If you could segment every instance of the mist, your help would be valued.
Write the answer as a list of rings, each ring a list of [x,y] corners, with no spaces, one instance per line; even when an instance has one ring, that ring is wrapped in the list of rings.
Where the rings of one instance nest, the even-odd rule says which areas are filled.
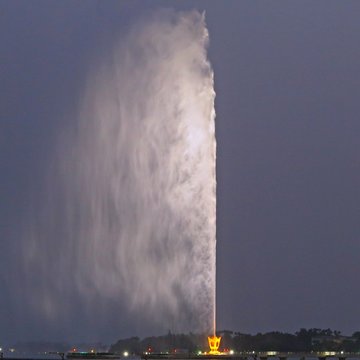
[[[24,220],[24,243],[22,256],[28,296],[23,301],[24,308],[58,327],[70,327],[73,320],[67,317],[71,309],[97,318],[96,326],[112,318],[114,322],[120,322],[125,310],[135,321],[174,331],[212,331],[215,326],[216,211],[216,185],[215,170],[216,154],[213,73],[207,57],[208,34],[203,14],[196,12],[176,12],[163,9],[136,23],[125,37],[121,38],[109,53],[93,62],[79,99],[77,114],[70,113],[61,130],[50,155],[51,161],[44,184],[41,209]]]

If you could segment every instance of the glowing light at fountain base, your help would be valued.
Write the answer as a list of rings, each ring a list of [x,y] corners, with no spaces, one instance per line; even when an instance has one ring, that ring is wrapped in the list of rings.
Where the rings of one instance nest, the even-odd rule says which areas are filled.
[[[222,353],[218,350],[220,345],[221,337],[218,337],[215,335],[208,337],[208,341],[210,349],[210,350],[209,354],[214,355],[221,355]]]

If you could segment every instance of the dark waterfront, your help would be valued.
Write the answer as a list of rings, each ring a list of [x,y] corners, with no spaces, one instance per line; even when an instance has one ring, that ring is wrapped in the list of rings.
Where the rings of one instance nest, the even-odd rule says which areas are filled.
[[[4,359],[24,359],[59,360],[64,359],[91,360],[106,359],[110,360],[119,359],[137,359],[142,358],[146,360],[171,359],[226,359],[249,360],[287,360],[292,359],[301,360],[308,359],[327,360],[336,359],[341,360],[360,359],[360,331],[355,332],[350,336],[346,336],[335,330],[315,328],[311,329],[301,329],[293,334],[277,332],[259,333],[254,335],[226,330],[216,332],[221,337],[220,348],[221,355],[215,356],[209,354],[207,334],[174,334],[169,331],[167,335],[144,337],[146,338],[132,337],[118,340],[111,345],[105,345],[101,343],[41,343],[18,343],[12,346],[3,346],[1,352]]]

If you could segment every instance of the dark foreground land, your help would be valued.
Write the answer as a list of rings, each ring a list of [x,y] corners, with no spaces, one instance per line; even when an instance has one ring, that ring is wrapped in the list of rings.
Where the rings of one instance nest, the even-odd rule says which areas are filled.
[[[219,351],[231,351],[235,353],[230,359],[265,360],[274,356],[283,360],[290,358],[305,358],[309,357],[323,359],[327,357],[337,357],[342,360],[346,358],[360,358],[360,331],[354,333],[350,336],[344,336],[339,331],[325,330],[314,328],[310,329],[301,329],[294,334],[279,332],[258,333],[254,335],[224,330],[217,333],[222,337]],[[129,357],[149,355],[149,360],[158,354],[169,354],[171,358],[192,358],[201,359],[198,354],[208,350],[207,334],[173,334],[169,331],[168,335],[147,337],[143,339],[136,337],[121,339],[109,347],[100,343],[84,344],[58,343],[19,343],[2,348],[3,358],[29,358],[49,358],[60,360],[60,356],[48,356],[53,353],[65,355],[74,348],[81,352],[109,352],[117,354],[119,358],[124,357],[125,352]]]
[[[230,331],[219,331],[217,334],[222,336],[220,350],[232,349],[236,352],[268,352],[266,351],[309,353],[314,352],[322,352],[326,351],[354,353],[360,352],[360,331],[356,332],[349,336],[343,336],[339,331],[325,330],[314,328],[312,329],[301,329],[294,334],[278,332],[260,333],[253,335]],[[197,353],[208,349],[207,336],[203,334],[173,334],[170,332],[166,335],[141,339],[137,337],[133,337],[119,340],[109,348],[111,352],[119,352],[128,351],[129,353],[140,354],[146,352],[171,352],[178,349],[192,353]]]

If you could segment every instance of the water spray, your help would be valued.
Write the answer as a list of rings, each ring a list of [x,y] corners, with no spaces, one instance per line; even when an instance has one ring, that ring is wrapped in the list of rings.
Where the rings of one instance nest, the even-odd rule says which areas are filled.
[[[215,278],[216,264],[216,179],[215,174],[216,152],[213,72],[207,57],[208,34],[203,14],[196,11],[188,12],[161,11],[140,22],[95,64],[90,71],[80,100],[78,113],[69,128],[61,131],[48,181],[48,191],[44,191],[44,211],[27,231],[24,253],[27,272],[40,281],[36,283],[30,282],[28,299],[33,307],[58,326],[64,320],[73,301],[66,301],[76,295],[79,303],[85,304],[90,317],[106,299],[123,302],[136,318],[165,330],[206,332],[216,334]],[[114,312],[103,305],[101,319],[112,319]],[[57,277],[56,269],[60,269],[62,275]]]

